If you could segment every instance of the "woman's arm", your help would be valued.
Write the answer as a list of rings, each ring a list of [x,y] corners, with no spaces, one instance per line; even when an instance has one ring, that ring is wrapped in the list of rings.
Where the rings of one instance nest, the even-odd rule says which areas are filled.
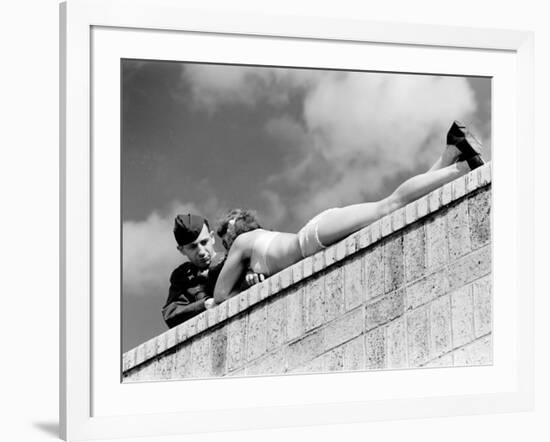
[[[221,303],[236,293],[231,293],[245,269],[245,261],[248,257],[246,251],[246,246],[247,242],[241,236],[236,238],[236,239],[232,245],[222,269],[216,283],[214,291],[214,299],[217,305]]]

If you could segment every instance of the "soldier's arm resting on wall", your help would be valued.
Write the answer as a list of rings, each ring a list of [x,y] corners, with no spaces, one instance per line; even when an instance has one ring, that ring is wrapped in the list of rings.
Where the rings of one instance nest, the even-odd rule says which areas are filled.
[[[163,317],[168,327],[172,328],[179,324],[184,322],[205,310],[205,306],[204,302],[206,298],[205,296],[199,300],[192,302],[180,299],[172,302],[164,306],[162,310]]]

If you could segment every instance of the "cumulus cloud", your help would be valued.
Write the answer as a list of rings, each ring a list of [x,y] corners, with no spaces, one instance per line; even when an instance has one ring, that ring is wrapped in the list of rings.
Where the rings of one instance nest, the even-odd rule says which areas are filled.
[[[477,110],[474,93],[465,78],[415,75],[318,71],[294,69],[267,69],[250,67],[193,65],[185,67],[182,75],[191,87],[195,104],[212,113],[229,104],[251,107],[265,104],[281,111],[265,124],[265,132],[290,148],[282,150],[287,168],[266,177],[266,200],[273,207],[284,207],[297,220],[302,222],[326,207],[353,203],[380,196],[389,185],[393,186],[407,174],[418,173],[435,161],[445,144],[445,134],[453,119],[467,120]],[[299,97],[301,101],[300,115],[284,113],[292,97]]]
[[[250,106],[255,106],[260,103],[266,103],[272,106],[279,107],[288,104],[292,94],[313,84],[320,75],[318,71],[281,69],[274,68],[268,69],[261,69],[252,67],[221,65],[188,64],[183,67],[182,78],[190,87],[195,106],[213,112],[219,109],[223,104],[240,104]]]
[[[331,164],[324,176],[308,180],[311,184],[298,203],[299,210],[305,218],[326,207],[362,201],[379,194],[393,177],[402,177],[404,172],[418,172],[436,159],[445,145],[445,133],[453,119],[462,119],[475,111],[475,100],[466,80],[461,78],[378,74],[367,75],[352,73],[338,78],[326,77],[306,96],[304,108],[305,127],[314,139],[318,155]],[[287,172],[282,172],[280,179],[286,179]]]

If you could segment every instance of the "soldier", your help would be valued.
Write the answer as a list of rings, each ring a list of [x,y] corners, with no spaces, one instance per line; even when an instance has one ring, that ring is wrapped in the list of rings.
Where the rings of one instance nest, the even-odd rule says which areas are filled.
[[[209,302],[213,302],[212,297],[217,277],[223,265],[225,254],[217,252],[214,248],[215,240],[214,234],[210,229],[208,221],[200,216],[192,214],[176,215],[174,231],[178,251],[189,260],[173,270],[170,279],[169,295],[162,311],[163,317],[167,325],[171,328],[183,322],[204,311]],[[248,272],[237,289],[241,290],[262,280],[264,276]]]
[[[174,233],[177,244],[177,250],[189,260],[173,270],[170,279],[169,295],[162,311],[163,317],[169,328],[173,327],[189,319],[205,310],[205,301],[212,296],[212,292],[208,293],[208,272],[211,267],[222,264],[224,255],[216,252],[214,248],[215,239],[207,220],[197,215],[187,214],[175,216]]]

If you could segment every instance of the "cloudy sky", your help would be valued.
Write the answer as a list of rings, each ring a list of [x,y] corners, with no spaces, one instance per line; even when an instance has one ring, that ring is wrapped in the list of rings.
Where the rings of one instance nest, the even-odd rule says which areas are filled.
[[[229,208],[246,207],[257,210],[264,226],[276,230],[295,232],[311,217],[325,208],[381,198],[389,194],[404,179],[426,170],[437,158],[444,146],[446,132],[454,118],[465,122],[487,147],[485,157],[490,158],[491,132],[490,108],[491,88],[489,79],[398,74],[125,60],[122,66],[122,91],[123,318],[122,343],[125,351],[166,330],[160,310],[166,300],[169,274],[182,260],[172,235],[173,218],[178,213],[197,212],[213,221]]]

